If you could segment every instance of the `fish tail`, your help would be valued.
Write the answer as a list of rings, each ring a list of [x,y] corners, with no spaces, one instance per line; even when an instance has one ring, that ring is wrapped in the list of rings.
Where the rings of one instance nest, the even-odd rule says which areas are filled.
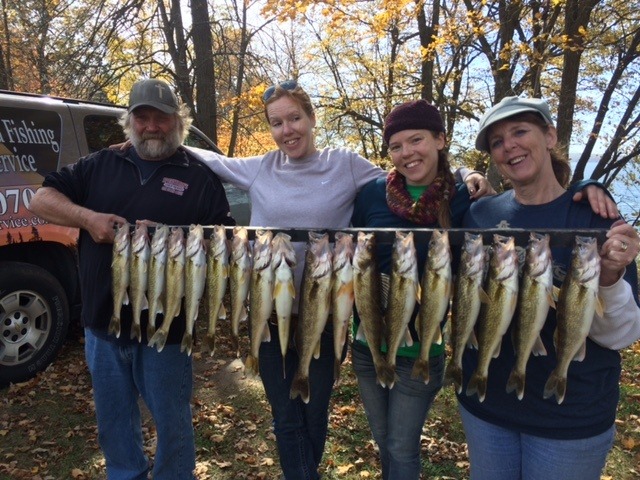
[[[290,398],[294,399],[299,396],[300,396],[302,400],[306,405],[309,401],[310,396],[309,389],[309,378],[301,376],[296,374],[292,382],[290,393]]]
[[[525,382],[525,378],[523,374],[514,368],[511,372],[507,382],[506,388],[506,392],[509,393],[515,391],[518,399],[522,400],[524,393]]]
[[[152,338],[156,332],[155,323],[150,317],[148,324],[147,325],[147,338]]]
[[[445,373],[444,384],[447,385],[453,384],[457,393],[460,394],[462,391],[462,369],[452,361],[447,366]]]
[[[249,374],[250,374],[257,377],[259,374],[259,360],[251,354],[249,354],[245,362],[245,371],[249,372]]]
[[[420,377],[424,381],[425,385],[428,384],[430,379],[429,364],[428,360],[416,359],[412,370],[411,377],[415,379]]]
[[[334,384],[339,384],[340,380],[341,361],[340,358],[335,358],[334,361]]]
[[[388,387],[390,390],[394,386],[396,379],[395,366],[392,366],[385,362],[382,364],[376,365],[377,383],[384,387]]]
[[[236,353],[236,357],[240,357],[239,344],[239,334],[235,333],[232,332],[231,337],[231,342],[232,348]]]
[[[215,334],[206,333],[204,340],[204,344],[210,354],[210,357],[214,355],[216,339]]]
[[[162,351],[166,342],[167,335],[164,331],[158,330],[153,336],[148,343],[148,346],[151,347],[155,346],[157,348],[158,352]]]
[[[187,332],[185,332],[182,339],[180,351],[181,349],[181,352],[187,351],[187,355],[191,355],[192,348],[193,344],[193,337],[191,333]]]
[[[121,325],[120,318],[113,316],[112,317],[108,327],[108,334],[113,334],[118,338],[120,337],[121,329]]]
[[[477,393],[480,402],[484,401],[486,395],[487,381],[487,377],[483,376],[479,373],[475,372],[472,376],[467,386],[466,395],[471,396]]]
[[[566,377],[562,376],[554,370],[550,375],[544,387],[543,399],[547,399],[555,395],[557,400],[558,405],[562,403],[564,399],[566,391]]]
[[[142,337],[140,324],[136,323],[133,323],[131,327],[131,331],[130,336],[131,339],[137,338],[139,343],[141,343]]]

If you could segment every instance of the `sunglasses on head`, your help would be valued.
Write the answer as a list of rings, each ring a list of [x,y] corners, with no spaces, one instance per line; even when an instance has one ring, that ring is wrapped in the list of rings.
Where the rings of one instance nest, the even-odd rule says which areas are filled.
[[[295,80],[286,80],[276,85],[272,85],[265,91],[262,98],[264,102],[268,101],[273,95],[275,91],[278,86],[288,91],[291,91],[297,88],[299,86]]]

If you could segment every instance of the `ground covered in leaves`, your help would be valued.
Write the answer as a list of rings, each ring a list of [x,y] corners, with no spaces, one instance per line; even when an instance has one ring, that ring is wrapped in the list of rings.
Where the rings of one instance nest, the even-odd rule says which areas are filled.
[[[0,391],[0,479],[80,480],[105,478],[104,461],[97,444],[90,380],[84,361],[81,334],[76,334],[67,343],[57,361],[46,371],[29,381]],[[221,330],[217,353],[212,357],[195,347],[194,360],[195,383],[193,405],[197,452],[197,479],[279,479],[278,456],[271,427],[271,415],[260,381],[245,377],[241,360],[233,355]],[[348,358],[342,369],[342,382],[335,390],[331,406],[330,429],[322,470],[323,479],[381,479],[375,450],[359,398],[356,383]],[[468,479],[466,446],[457,414],[454,394],[448,388],[439,395],[423,430],[423,479]],[[617,439],[603,479],[628,480],[640,477],[640,345],[624,351],[625,361]],[[155,448],[155,433],[152,420],[146,414],[144,426],[145,448],[152,459]]]

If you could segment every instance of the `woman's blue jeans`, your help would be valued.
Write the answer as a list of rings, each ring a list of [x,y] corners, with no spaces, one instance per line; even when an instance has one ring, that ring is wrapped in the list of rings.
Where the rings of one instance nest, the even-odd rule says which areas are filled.
[[[358,382],[360,393],[371,430],[379,449],[383,480],[406,480],[419,479],[421,470],[420,446],[420,437],[429,409],[442,386],[444,370],[444,354],[429,359],[430,381],[426,386],[422,380],[410,378],[415,359],[398,356],[396,370],[398,378],[392,389],[384,388],[376,383],[376,375],[372,357],[369,351],[357,347],[352,349],[352,363]]]
[[[320,358],[311,360],[309,373],[310,387],[310,399],[307,405],[300,398],[290,399],[291,383],[298,367],[299,357],[295,349],[289,348],[286,355],[284,371],[277,326],[269,323],[271,341],[261,343],[259,354],[259,366],[260,374],[272,411],[274,432],[278,448],[281,468],[287,480],[314,480],[319,478],[318,469],[323,454],[328,428],[328,409],[334,381],[334,354],[332,330],[329,325],[323,333],[321,339]]]
[[[195,464],[194,435],[190,402],[192,390],[192,357],[180,352],[180,345],[166,345],[161,353],[144,344],[121,346],[95,336],[90,329],[85,329],[85,356],[91,374],[98,429],[98,440],[105,457],[108,480],[135,480],[147,478],[149,463],[144,453],[138,400],[141,395],[153,417],[157,432],[157,445],[153,467],[153,480],[193,479]]]
[[[613,445],[615,433],[614,425],[603,433],[590,438],[571,440],[561,440],[538,437],[503,428],[479,419],[459,405],[468,446],[472,480],[546,480],[551,479],[574,480],[598,480],[605,465],[607,455]]]

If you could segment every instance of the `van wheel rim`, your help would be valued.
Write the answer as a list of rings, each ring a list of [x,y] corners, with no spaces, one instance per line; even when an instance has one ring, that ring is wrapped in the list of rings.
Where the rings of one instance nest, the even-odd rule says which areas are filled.
[[[51,312],[43,298],[35,292],[26,290],[19,290],[11,293],[0,299],[0,365],[12,366],[25,362],[41,349],[48,337],[51,326]]]

